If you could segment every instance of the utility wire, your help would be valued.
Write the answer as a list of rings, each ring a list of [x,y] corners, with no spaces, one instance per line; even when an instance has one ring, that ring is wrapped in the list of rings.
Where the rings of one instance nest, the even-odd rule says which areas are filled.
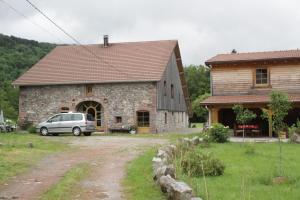
[[[39,28],[45,32],[53,37],[54,37],[59,41],[62,43],[64,42],[54,34],[52,33],[42,26],[41,26],[35,22],[31,20],[30,19],[30,18],[25,15],[10,4],[4,0],[0,0],[2,3],[6,5],[12,10],[22,17],[35,26]]]
[[[28,0],[24,0],[28,3],[36,10],[48,20],[55,26],[60,30],[66,35],[70,38],[81,47],[91,54],[97,58],[101,60],[106,64],[110,66],[120,73],[128,76],[128,74],[123,71],[120,70],[114,66],[104,60],[98,56],[93,52],[85,46],[80,43],[77,39],[70,34],[57,24],[42,11],[30,1]]]

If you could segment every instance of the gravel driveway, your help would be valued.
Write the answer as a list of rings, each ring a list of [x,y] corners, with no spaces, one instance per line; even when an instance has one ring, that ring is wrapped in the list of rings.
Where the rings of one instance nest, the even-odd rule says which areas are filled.
[[[91,199],[112,199],[110,200],[124,199],[122,196],[122,191],[121,182],[126,174],[125,167],[127,162],[133,159],[148,146],[152,146],[167,143],[167,140],[162,139],[142,138],[111,136],[98,136],[84,137],[61,136],[57,137],[47,137],[47,139],[54,140],[60,140],[68,143],[73,146],[76,150],[72,152],[63,153],[50,156],[44,159],[34,167],[24,174],[14,178],[4,185],[0,187],[0,199],[38,199],[48,188],[57,183],[60,179],[69,169],[77,164],[85,162],[89,162],[92,166],[90,176],[88,177],[80,183],[81,190],[75,195],[76,199],[84,200]]]

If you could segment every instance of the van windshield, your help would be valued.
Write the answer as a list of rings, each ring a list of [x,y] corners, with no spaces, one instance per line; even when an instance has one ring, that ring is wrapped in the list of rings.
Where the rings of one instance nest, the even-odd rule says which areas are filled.
[[[92,116],[94,115],[89,114],[85,115],[87,116],[86,119],[87,117],[87,121],[95,121],[94,117]]]

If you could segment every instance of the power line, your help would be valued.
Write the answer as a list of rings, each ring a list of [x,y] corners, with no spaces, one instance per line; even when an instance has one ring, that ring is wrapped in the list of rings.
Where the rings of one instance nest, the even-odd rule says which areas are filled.
[[[94,56],[100,60],[101,60],[106,64],[110,66],[116,70],[117,71],[128,76],[128,74],[117,68],[104,60],[98,56],[93,52],[85,46],[80,43],[77,39],[70,34],[57,24],[42,11],[30,1],[28,0],[24,0],[28,3],[36,10],[48,20],[55,26],[60,30],[66,35],[70,38],[81,47]]]
[[[62,43],[64,42],[54,34],[52,33],[42,26],[41,26],[33,21],[28,17],[14,7],[10,4],[7,2],[3,0],[0,0],[2,3],[6,5],[12,10],[25,19],[32,24],[39,28],[53,37],[54,37]]]

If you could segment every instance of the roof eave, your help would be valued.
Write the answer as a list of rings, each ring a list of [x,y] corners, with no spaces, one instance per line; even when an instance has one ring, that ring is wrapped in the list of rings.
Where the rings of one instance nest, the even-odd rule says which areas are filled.
[[[242,60],[236,60],[220,61],[209,61],[209,60],[205,62],[205,65],[210,66],[217,64],[226,64],[241,63],[245,63],[258,62],[262,62],[266,61],[264,62],[276,61],[280,61],[289,60],[287,61],[294,60],[300,60],[300,57],[289,57],[287,58],[278,58],[262,59],[258,59],[244,60],[246,59]]]
[[[55,83],[17,83],[13,82],[12,85],[17,86],[45,86],[50,85],[69,85],[86,84],[101,84],[118,83],[134,83],[151,82],[156,82],[160,80],[154,79],[150,79],[148,80],[133,80],[135,81],[129,80],[111,81],[100,81],[102,82],[97,81],[81,82],[83,81],[77,82],[73,82]]]

